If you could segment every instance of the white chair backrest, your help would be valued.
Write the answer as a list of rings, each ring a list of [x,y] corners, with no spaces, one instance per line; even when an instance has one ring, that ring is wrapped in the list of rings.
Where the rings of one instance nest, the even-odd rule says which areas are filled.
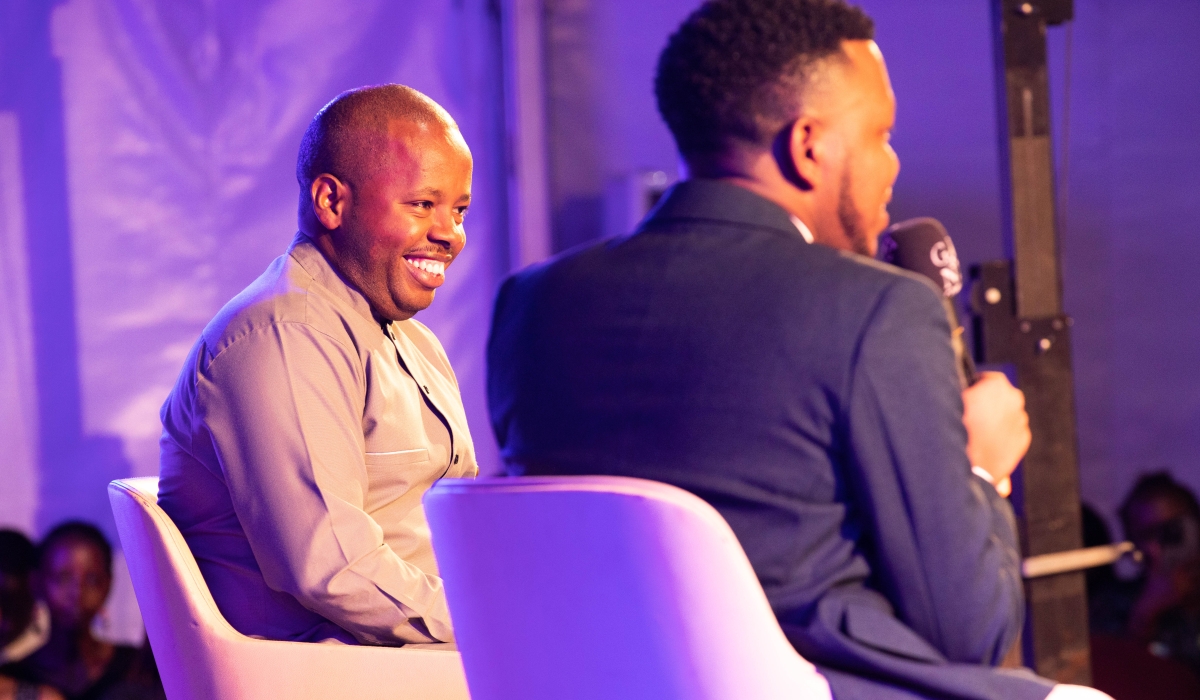
[[[677,699],[708,700],[807,698],[829,700],[828,683],[787,642],[734,532],[714,509],[694,495],[666,484],[619,477],[548,477],[440,481],[423,500],[474,700],[558,700]]]
[[[158,478],[144,477],[112,482],[109,488],[110,501],[139,604],[164,685],[172,698],[201,695],[213,696],[216,692],[208,669],[214,664],[213,655],[222,638],[231,641],[238,635],[219,612],[195,560],[177,527],[157,505]]]
[[[313,699],[352,697],[357,700],[412,699],[467,700],[468,696],[459,655],[452,651],[317,644],[256,640],[240,634],[223,618],[181,533],[157,503],[158,478],[139,478],[113,481],[109,487],[110,500],[139,605],[169,700],[256,700],[268,698]]]

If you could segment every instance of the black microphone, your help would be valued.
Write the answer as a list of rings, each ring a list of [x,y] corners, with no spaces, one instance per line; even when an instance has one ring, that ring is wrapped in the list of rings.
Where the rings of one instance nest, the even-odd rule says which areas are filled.
[[[965,388],[978,381],[978,373],[970,354],[965,351],[962,328],[954,301],[963,286],[963,277],[955,247],[944,226],[937,219],[923,217],[900,222],[890,227],[880,236],[877,258],[901,268],[928,277],[942,292],[943,301],[952,330],[951,340],[955,355],[961,385]]]

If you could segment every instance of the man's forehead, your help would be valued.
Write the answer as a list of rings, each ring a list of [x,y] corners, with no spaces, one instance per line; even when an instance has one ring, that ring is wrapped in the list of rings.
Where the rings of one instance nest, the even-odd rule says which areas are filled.
[[[891,86],[882,52],[876,43],[872,39],[863,41],[843,41],[843,50],[848,59],[848,74],[852,74],[854,79],[860,80],[871,92],[882,93],[891,96]]]
[[[440,150],[446,148],[463,153],[469,157],[469,150],[456,124],[434,120],[396,119],[389,120],[386,132],[378,135],[383,138],[381,145],[394,152],[416,154],[432,148]]]
[[[355,129],[349,133],[349,149],[342,152],[344,156],[360,162],[370,162],[391,167],[419,166],[421,162],[466,156],[470,160],[470,153],[456,127],[396,119],[389,122],[386,129],[376,128]]]
[[[842,42],[842,51],[825,59],[814,75],[809,97],[806,101],[806,110],[830,115],[861,111],[865,107],[891,106],[895,101],[881,52],[873,40],[847,40]]]
[[[473,159],[456,126],[404,123],[397,121],[396,128],[385,133],[375,132],[370,143],[360,144],[359,154],[362,159],[371,163],[368,171],[376,185],[399,189],[407,196],[428,196],[438,199],[448,196],[460,199],[464,196],[469,197],[469,179],[473,166]],[[467,176],[466,195],[458,191],[460,185],[452,185],[442,177],[463,174]],[[444,193],[435,182],[449,188]]]

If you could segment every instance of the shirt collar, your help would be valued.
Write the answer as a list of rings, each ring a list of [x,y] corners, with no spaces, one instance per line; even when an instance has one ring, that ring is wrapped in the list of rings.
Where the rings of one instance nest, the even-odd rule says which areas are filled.
[[[810,244],[814,243],[814,235],[807,225],[800,219],[794,215],[788,215],[792,223],[797,229],[806,242]]]
[[[695,178],[676,183],[662,197],[654,209],[648,216],[646,222],[677,219],[721,221],[744,226],[752,226],[773,229],[790,236],[795,236],[798,231],[804,239],[811,242],[811,230],[777,204],[748,189],[726,181],[700,178]]]
[[[369,303],[363,294],[347,280],[334,268],[306,234],[301,231],[296,234],[287,252],[313,279],[316,283],[329,292],[338,300],[352,308],[363,317],[375,323],[380,323],[372,311]]]

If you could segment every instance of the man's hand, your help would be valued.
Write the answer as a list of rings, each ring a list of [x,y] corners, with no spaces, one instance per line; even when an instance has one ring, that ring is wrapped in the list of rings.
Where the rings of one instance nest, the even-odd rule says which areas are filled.
[[[1011,385],[1004,374],[996,372],[983,372],[977,382],[963,392],[964,412],[963,420],[968,436],[967,453],[972,465],[980,467],[993,477],[993,482],[1003,496],[1010,489],[1008,479],[1026,453],[1031,441],[1031,436],[1023,393]]]

